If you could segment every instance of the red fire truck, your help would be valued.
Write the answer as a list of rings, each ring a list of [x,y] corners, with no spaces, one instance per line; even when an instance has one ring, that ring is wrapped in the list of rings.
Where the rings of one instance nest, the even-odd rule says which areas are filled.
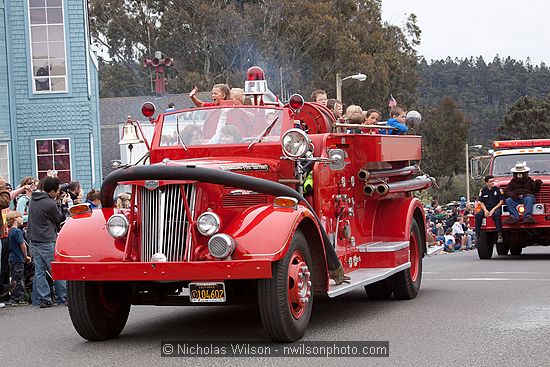
[[[504,242],[500,244],[496,243],[497,235],[495,224],[492,218],[483,219],[481,231],[477,244],[479,259],[491,259],[495,246],[498,255],[520,255],[524,247],[539,245],[550,246],[550,139],[534,139],[530,140],[494,141],[487,172],[495,176],[495,186],[505,189],[512,178],[511,168],[518,162],[525,162],[530,169],[529,176],[536,180],[540,179],[544,182],[539,192],[535,194],[535,202],[533,213],[536,223],[531,224],[519,223],[511,225],[504,224],[502,233]],[[472,175],[480,178],[482,170],[481,164],[482,160],[472,160]],[[504,204],[502,211],[502,221],[508,218],[510,214]],[[521,216],[524,211],[523,205],[518,205],[518,211]],[[475,226],[473,215],[470,219],[471,228]]]
[[[142,110],[156,126],[145,165],[128,165],[115,170],[106,177],[101,189],[102,209],[90,210],[86,205],[74,206],[59,235],[53,269],[54,278],[68,280],[68,309],[74,326],[83,339],[104,340],[117,337],[125,326],[131,305],[211,305],[257,302],[265,329],[274,341],[296,341],[304,335],[309,321],[316,291],[334,297],[364,286],[370,299],[411,299],[416,297],[421,285],[423,256],[427,253],[423,206],[411,193],[430,187],[433,180],[410,162],[421,159],[421,140],[420,136],[347,133],[348,125],[338,122],[330,110],[320,104],[304,102],[301,96],[293,95],[287,105],[281,105],[268,89],[261,68],[253,67],[248,72],[245,90],[253,105],[236,106],[230,104],[165,113],[155,118],[153,104],[146,103]],[[114,193],[121,184],[131,188],[131,204],[128,209],[114,206]],[[129,119],[124,131],[130,134],[137,123]],[[137,138],[135,130],[131,137],[123,136],[123,142],[133,142]],[[370,130],[380,126],[363,126]]]

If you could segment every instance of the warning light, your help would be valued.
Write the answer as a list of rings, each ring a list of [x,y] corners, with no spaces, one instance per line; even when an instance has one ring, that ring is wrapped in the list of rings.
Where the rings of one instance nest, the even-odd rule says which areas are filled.
[[[294,111],[298,111],[299,110],[303,107],[304,103],[304,99],[301,95],[297,94],[293,94],[290,98],[289,100],[289,104],[290,108]]]

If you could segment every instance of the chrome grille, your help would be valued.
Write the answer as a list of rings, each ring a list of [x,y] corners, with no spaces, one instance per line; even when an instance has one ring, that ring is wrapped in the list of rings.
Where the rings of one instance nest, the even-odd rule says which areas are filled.
[[[144,188],[139,188],[139,192],[141,197],[141,261],[146,262],[150,262],[152,257],[155,253],[160,253],[164,254],[169,262],[178,261],[184,261],[186,256],[186,248],[190,242],[189,229],[189,221],[186,215],[185,208],[183,200],[187,199],[191,211],[194,206],[195,196],[195,185],[167,185],[151,190]],[[185,199],[182,195],[182,188],[185,195]]]

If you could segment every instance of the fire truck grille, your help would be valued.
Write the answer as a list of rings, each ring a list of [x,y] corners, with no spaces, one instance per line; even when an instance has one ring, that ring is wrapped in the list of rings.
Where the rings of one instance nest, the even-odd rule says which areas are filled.
[[[141,261],[150,262],[155,254],[163,254],[168,262],[184,261],[187,246],[190,242],[189,229],[189,221],[187,217],[183,200],[187,200],[191,214],[194,208],[195,194],[195,185],[166,185],[153,190],[149,190],[145,188],[139,188],[139,194],[141,198]],[[181,196],[183,191],[186,197]]]
[[[538,193],[534,194],[536,204],[537,203],[545,204],[545,210],[547,213],[550,212],[550,185],[543,185]],[[501,186],[502,189],[505,190],[507,186]]]

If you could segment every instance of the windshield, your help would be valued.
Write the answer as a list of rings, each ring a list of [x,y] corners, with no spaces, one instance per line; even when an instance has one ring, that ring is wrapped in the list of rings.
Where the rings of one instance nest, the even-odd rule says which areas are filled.
[[[550,153],[536,153],[534,154],[525,154],[503,155],[495,157],[493,165],[493,170],[492,174],[495,176],[501,176],[512,175],[511,168],[515,166],[516,163],[521,162],[525,162],[530,169],[530,174],[550,174]]]
[[[282,125],[282,110],[269,108],[245,107],[240,107],[230,108],[208,109],[197,109],[190,111],[168,115],[164,116],[160,146],[181,146],[176,131],[178,125],[181,138],[187,147],[209,144],[250,144],[276,117],[277,120],[272,128],[261,141],[278,141]]]

